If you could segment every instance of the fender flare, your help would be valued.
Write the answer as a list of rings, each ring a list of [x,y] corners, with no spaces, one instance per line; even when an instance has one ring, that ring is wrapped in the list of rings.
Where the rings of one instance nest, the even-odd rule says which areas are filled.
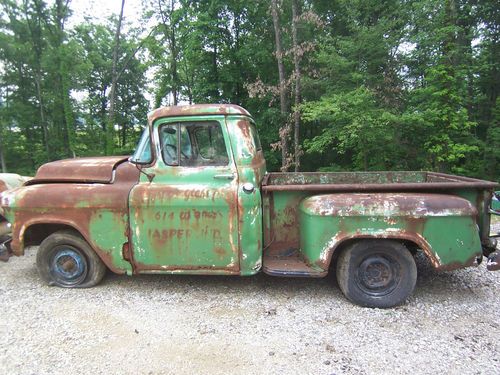
[[[25,233],[31,228],[36,225],[58,225],[70,228],[76,232],[85,240],[107,267],[109,269],[113,272],[119,274],[125,274],[126,270],[116,267],[108,254],[97,246],[77,223],[71,220],[47,218],[34,218],[22,223],[21,228],[15,228],[13,232],[13,239],[12,244],[13,254],[19,256],[24,255],[25,245]]]

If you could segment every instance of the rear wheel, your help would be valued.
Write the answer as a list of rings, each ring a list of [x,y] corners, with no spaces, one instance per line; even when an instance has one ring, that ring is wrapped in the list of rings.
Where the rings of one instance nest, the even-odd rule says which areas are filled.
[[[53,234],[46,238],[41,244],[37,254],[36,261],[38,270],[42,278],[50,285],[55,285],[68,288],[77,288],[92,287],[100,282],[104,276],[106,271],[106,267],[101,260],[85,240],[75,233],[68,231],[61,231]]]
[[[412,293],[416,284],[417,272],[416,265],[412,255],[404,245],[396,241],[388,240],[363,240],[354,243],[342,251],[338,258],[336,271],[338,283],[342,291],[347,298],[358,305],[370,307],[385,308],[396,306],[404,302]]]

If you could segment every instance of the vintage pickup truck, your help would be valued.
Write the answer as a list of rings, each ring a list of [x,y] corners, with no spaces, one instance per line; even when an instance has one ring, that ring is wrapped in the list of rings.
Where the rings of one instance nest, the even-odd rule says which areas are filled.
[[[390,307],[404,302],[415,287],[417,272],[414,255],[422,250],[436,269],[449,270],[478,265],[486,255],[491,271],[499,268],[495,239],[489,237],[491,198],[497,183],[432,172],[288,173],[267,173],[264,156],[253,119],[247,111],[235,105],[193,105],[161,108],[150,113],[148,125],[132,157],[97,157],[56,161],[41,166],[35,176],[21,187],[4,191],[0,196],[0,219],[12,224],[12,240],[2,244],[4,250],[22,256],[27,245],[39,245],[36,262],[40,274],[49,284],[64,287],[92,287],[102,279],[107,269],[119,274],[133,275],[151,273],[166,274],[253,275],[261,271],[274,276],[297,277],[323,277],[335,271],[340,288],[347,298],[360,305],[374,307]]]

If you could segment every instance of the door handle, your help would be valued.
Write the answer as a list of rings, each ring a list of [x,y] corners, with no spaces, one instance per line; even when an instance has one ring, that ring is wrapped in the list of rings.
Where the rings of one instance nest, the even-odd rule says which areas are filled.
[[[220,174],[214,175],[214,179],[218,179],[233,180],[235,178],[235,174],[234,173],[230,173],[228,174]]]

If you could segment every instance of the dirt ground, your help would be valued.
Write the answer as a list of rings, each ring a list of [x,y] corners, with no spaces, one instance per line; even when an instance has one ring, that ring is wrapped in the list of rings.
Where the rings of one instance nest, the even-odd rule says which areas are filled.
[[[500,374],[500,272],[487,272],[484,262],[480,267],[438,274],[422,257],[418,259],[419,276],[416,291],[405,306],[386,310],[356,307],[345,300],[332,276],[322,279],[283,279],[260,275],[254,277],[150,276],[133,277],[108,275],[102,284],[92,289],[74,290],[45,286],[39,278],[35,266],[35,248],[31,248],[25,257],[13,258],[7,263],[0,263],[0,374],[76,374],[80,373],[161,374],[420,374]]]

